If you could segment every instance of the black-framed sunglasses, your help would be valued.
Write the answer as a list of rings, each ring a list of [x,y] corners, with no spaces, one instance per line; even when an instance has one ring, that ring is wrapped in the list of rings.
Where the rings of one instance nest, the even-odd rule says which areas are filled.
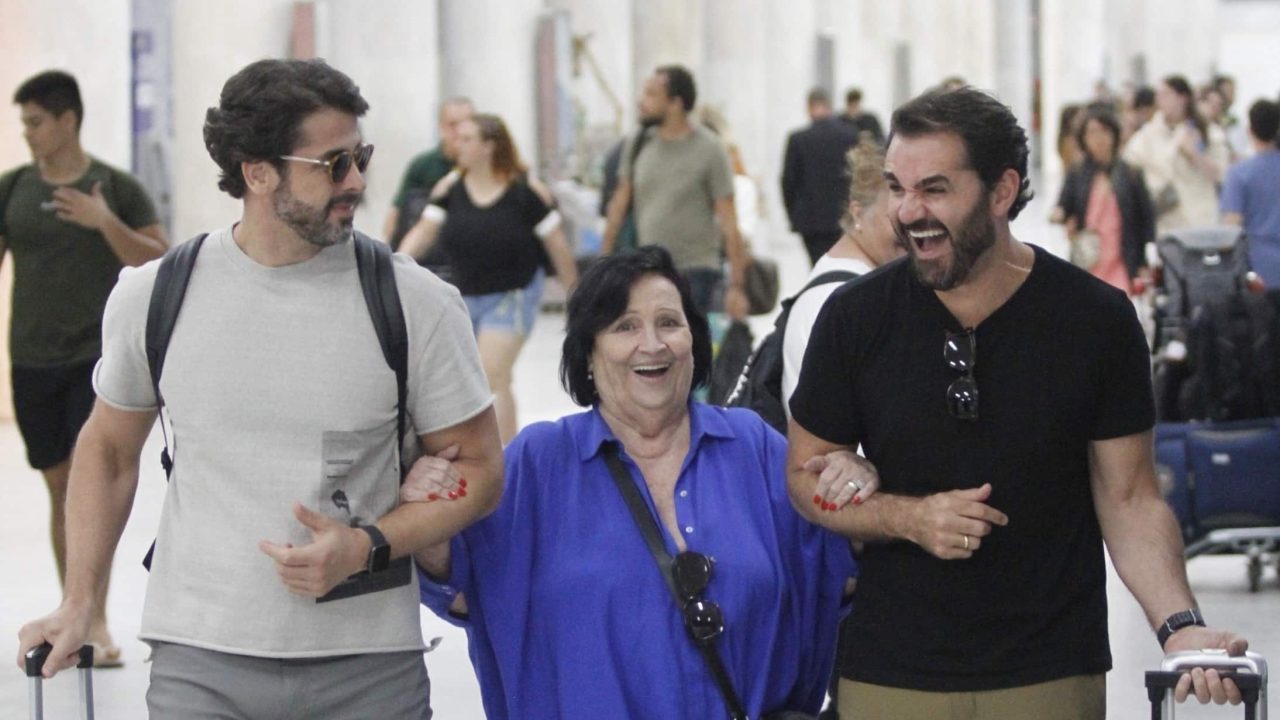
[[[709,585],[714,564],[712,559],[700,553],[689,551],[678,553],[672,560],[672,574],[676,589],[684,603],[682,610],[687,630],[695,641],[700,644],[709,644],[724,631],[723,615],[720,607],[714,602],[703,599],[701,595]]]
[[[353,166],[363,174],[369,165],[374,149],[373,144],[363,144],[358,146],[353,150],[343,150],[326,160],[287,155],[279,156],[283,160],[308,163],[327,167],[331,181],[336,184],[343,182]]]
[[[972,327],[961,333],[946,332],[943,355],[949,367],[962,375],[950,384],[946,392],[948,410],[954,418],[965,421],[977,421],[979,416],[979,395],[974,374],[976,363],[976,335]]]

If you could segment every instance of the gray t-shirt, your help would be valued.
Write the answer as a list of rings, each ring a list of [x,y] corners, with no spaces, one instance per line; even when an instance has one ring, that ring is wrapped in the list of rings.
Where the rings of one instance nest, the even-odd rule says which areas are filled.
[[[261,540],[300,545],[311,543],[311,533],[294,518],[294,501],[348,523],[371,523],[388,513],[398,502],[395,377],[384,359],[359,284],[352,242],[326,248],[305,263],[273,268],[257,264],[235,244],[229,228],[211,233],[199,255],[167,356],[161,387],[172,432],[175,467],[164,503],[144,609],[141,637],[232,653],[270,657],[303,657],[421,649],[417,583],[322,604],[289,592],[277,576],[274,561],[257,547]],[[454,426],[482,412],[492,401],[459,292],[399,254],[393,263],[409,336],[408,412],[418,435]],[[156,408],[144,347],[147,307],[159,262],[123,271],[104,315],[103,357],[95,373],[95,387],[102,401],[125,411]]]
[[[633,136],[624,149],[620,176],[632,178],[634,214],[639,245],[659,245],[670,251],[678,269],[705,268],[717,269],[721,267],[721,232],[715,217],[714,204],[716,200],[733,196],[733,177],[727,152],[719,137],[697,124],[691,134],[678,140],[665,140],[652,128],[631,172]]]

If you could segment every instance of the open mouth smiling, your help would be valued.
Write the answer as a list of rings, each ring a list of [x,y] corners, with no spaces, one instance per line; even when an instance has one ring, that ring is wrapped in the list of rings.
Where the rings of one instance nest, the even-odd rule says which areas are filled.
[[[633,372],[647,378],[653,378],[662,377],[671,367],[671,363],[665,363],[661,364],[649,364],[636,366],[632,368]]]

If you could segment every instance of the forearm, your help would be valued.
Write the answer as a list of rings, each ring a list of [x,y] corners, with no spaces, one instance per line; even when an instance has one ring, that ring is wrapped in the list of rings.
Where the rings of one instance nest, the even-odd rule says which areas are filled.
[[[722,222],[722,230],[724,237],[726,256],[730,265],[730,273],[729,284],[733,287],[740,287],[744,284],[747,259],[746,249],[734,217],[728,222]]]
[[[83,433],[76,447],[70,475],[66,504],[67,566],[64,603],[89,605],[97,595],[99,588],[108,580],[107,576],[115,550],[131,511],[138,481],[138,455],[129,456],[90,433]]]
[[[1181,535],[1174,516],[1162,498],[1152,495],[1141,495],[1118,501],[1112,500],[1098,504],[1098,514],[1104,539],[1117,573],[1143,609],[1151,626],[1156,627],[1173,613],[1195,606],[1195,600],[1187,580]]]
[[[606,225],[602,241],[601,255],[607,256],[612,253],[615,247],[617,236],[620,230],[626,214],[630,200],[629,192],[620,185],[609,202],[606,217]]]
[[[920,500],[912,497],[878,492],[859,505],[849,504],[835,511],[823,511],[812,501],[817,492],[818,474],[799,468],[790,468],[788,476],[788,491],[793,505],[799,514],[811,522],[857,542],[880,542],[898,540],[912,540],[914,511]]]
[[[558,277],[565,288],[566,292],[571,292],[576,285],[578,280],[577,265],[563,230],[557,229],[545,238],[542,241],[556,271]]]
[[[393,205],[389,210],[384,221],[383,232],[382,239],[389,243],[394,235],[395,229],[399,221],[399,208]]]
[[[481,462],[460,459],[454,462],[467,480],[466,494],[448,501],[403,503],[377,522],[377,526],[387,538],[394,558],[415,554],[422,549],[447,543],[456,534],[493,511],[501,498],[503,481],[500,469]]]
[[[438,232],[438,224],[424,218],[413,226],[406,234],[399,247],[399,251],[417,259],[424,257],[433,243]]]
[[[99,229],[112,251],[119,259],[121,263],[127,266],[138,266],[164,255],[166,248],[165,242],[128,226],[112,213]]]

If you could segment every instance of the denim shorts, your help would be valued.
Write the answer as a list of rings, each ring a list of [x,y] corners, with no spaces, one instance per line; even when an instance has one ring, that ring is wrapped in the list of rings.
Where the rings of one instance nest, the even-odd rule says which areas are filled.
[[[540,267],[526,287],[513,290],[479,295],[464,295],[463,299],[469,312],[474,332],[477,336],[484,331],[497,331],[528,338],[539,310],[546,274]]]

